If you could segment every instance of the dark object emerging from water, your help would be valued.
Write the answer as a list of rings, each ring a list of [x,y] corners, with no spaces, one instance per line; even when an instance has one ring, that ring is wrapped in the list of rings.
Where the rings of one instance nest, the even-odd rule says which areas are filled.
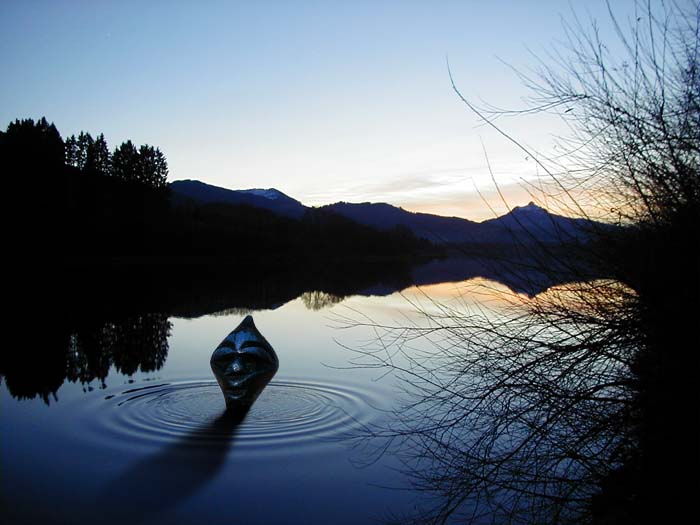
[[[272,347],[257,329],[252,318],[249,314],[232,333],[226,337],[213,352],[210,362],[212,370],[221,388],[228,409],[242,409],[250,407],[278,370],[279,364],[278,358]]]

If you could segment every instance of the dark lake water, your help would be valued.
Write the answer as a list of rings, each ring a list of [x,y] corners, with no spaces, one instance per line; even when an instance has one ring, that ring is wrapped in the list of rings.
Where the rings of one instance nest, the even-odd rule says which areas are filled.
[[[98,303],[91,294],[102,281],[96,276],[66,308],[78,310],[62,317],[59,336],[37,334],[37,351],[3,359],[0,391],[2,448],[2,494],[4,523],[275,523],[367,523],[412,510],[422,496],[411,489],[395,454],[370,455],[352,438],[369,428],[383,425],[400,392],[394,378],[372,369],[351,367],[357,349],[376,339],[375,329],[367,324],[348,328],[344,319],[377,323],[421,323],[413,301],[489,301],[488,293],[475,298],[464,294],[477,281],[505,290],[505,285],[487,280],[467,264],[433,262],[410,276],[421,288],[398,286],[384,282],[366,283],[344,296],[319,291],[289,292],[273,282],[253,298],[246,286],[239,301],[233,289],[211,298],[197,292],[213,285],[194,283],[187,287],[188,306],[181,306],[181,293],[165,287],[175,297],[162,309],[132,291],[135,307],[112,306],[109,293]],[[225,418],[225,403],[208,362],[213,351],[248,313],[279,355],[279,370],[241,422]],[[503,281],[522,293],[533,281],[516,284],[512,275]],[[422,341],[416,341],[411,350],[420,353]]]

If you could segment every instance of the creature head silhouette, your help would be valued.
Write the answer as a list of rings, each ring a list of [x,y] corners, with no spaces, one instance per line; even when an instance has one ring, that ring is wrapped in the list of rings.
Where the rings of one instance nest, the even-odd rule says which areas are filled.
[[[257,329],[249,314],[219,345],[212,354],[210,362],[212,370],[220,386],[228,409],[238,409],[250,407],[278,370],[279,364],[278,358],[272,347]]]

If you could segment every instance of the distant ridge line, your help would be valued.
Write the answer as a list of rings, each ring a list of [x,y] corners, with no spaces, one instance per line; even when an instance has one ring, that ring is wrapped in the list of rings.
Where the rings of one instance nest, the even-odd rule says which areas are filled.
[[[611,227],[586,219],[570,218],[554,214],[532,202],[522,206],[517,206],[504,215],[480,222],[458,217],[450,217],[420,212],[412,212],[387,203],[351,203],[343,201],[319,207],[310,207],[274,188],[234,190],[218,187],[196,180],[173,181],[169,186],[176,199],[193,201],[202,204],[218,203],[255,206],[280,215],[300,219],[309,211],[315,209],[335,213],[361,224],[385,231],[397,228],[406,228],[417,236],[438,244],[459,244],[464,243],[497,244],[560,243],[585,242],[597,231]]]

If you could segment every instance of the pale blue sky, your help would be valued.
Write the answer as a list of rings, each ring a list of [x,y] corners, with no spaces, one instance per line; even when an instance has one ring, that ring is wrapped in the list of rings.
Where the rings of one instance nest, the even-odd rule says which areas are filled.
[[[523,69],[536,63],[525,47],[541,55],[562,37],[561,19],[574,9],[584,18],[595,17],[607,31],[607,8],[602,0],[571,2],[554,0],[522,1],[286,1],[232,2],[196,1],[0,0],[0,126],[16,118],[47,116],[65,136],[84,130],[96,134],[104,131],[111,148],[126,139],[160,146],[169,160],[171,180],[191,178],[230,188],[275,187],[311,206],[337,201],[386,201],[409,209],[482,219],[490,213],[473,191],[475,185],[488,195],[492,187],[481,144],[485,147],[499,181],[506,187],[518,178],[535,176],[535,165],[475,120],[451,89],[445,63],[448,54],[456,82],[466,96],[504,106],[516,106],[527,93],[499,58]],[[546,150],[554,124],[544,119],[541,123],[510,121],[505,126],[529,144]],[[630,0],[611,0],[620,14],[631,8]],[[522,204],[528,195],[510,190],[513,205]]]

